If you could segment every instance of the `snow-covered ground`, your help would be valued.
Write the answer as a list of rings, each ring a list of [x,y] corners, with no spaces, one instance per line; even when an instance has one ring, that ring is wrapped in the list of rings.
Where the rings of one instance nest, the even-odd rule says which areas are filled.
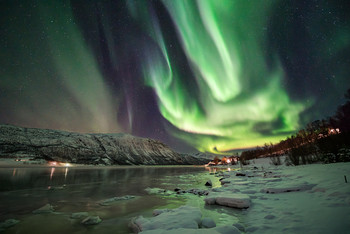
[[[173,233],[179,233],[173,230],[177,228],[192,227],[197,223],[202,229],[194,230],[190,228],[178,230],[182,233],[211,233],[202,225],[202,221],[198,219],[198,211],[193,211],[193,220],[182,212],[190,207],[199,208],[202,218],[209,219],[215,222],[217,227],[223,227],[223,229],[209,229],[214,233],[236,233],[237,229],[244,233],[350,233],[350,183],[345,183],[345,175],[350,181],[350,163],[318,164],[295,166],[272,166],[269,158],[252,160],[250,165],[241,167],[235,166],[226,171],[218,171],[207,176],[213,183],[213,187],[209,189],[209,195],[199,197],[190,193],[175,196],[187,196],[187,207],[180,208],[164,212],[155,211],[156,216],[152,218],[139,217],[136,221],[137,228],[146,233],[168,233],[164,230],[171,229]],[[182,224],[181,218],[174,225],[174,217],[184,217],[187,217]],[[235,225],[236,229],[226,229]],[[158,224],[161,219],[163,224]],[[165,194],[169,197],[169,191]],[[164,225],[167,221],[170,225]],[[192,225],[188,225],[189,221]]]
[[[73,178],[72,183],[62,185],[58,182],[48,189],[38,188],[2,192],[3,199],[25,199],[38,205],[28,207],[18,208],[24,215],[18,214],[6,215],[7,219],[0,220],[0,231],[7,233],[24,233],[28,230],[50,230],[54,233],[83,233],[87,230],[91,233],[126,233],[134,231],[151,234],[158,233],[222,233],[349,233],[350,228],[350,163],[318,164],[295,166],[272,166],[270,159],[251,160],[251,165],[213,168],[188,168],[152,167],[129,168],[118,171],[91,167],[86,176],[96,172],[101,183],[89,180],[75,179],[85,170],[69,170],[68,179]],[[68,170],[56,168],[56,173],[61,172],[61,178],[58,173],[53,176],[54,168],[50,167],[46,175],[47,180],[65,178]],[[25,172],[29,173],[28,168],[13,168],[12,178]],[[46,170],[38,168],[31,169],[33,178],[38,178]],[[123,185],[133,188],[122,191]],[[126,180],[114,181],[124,175]],[[348,177],[349,183],[345,183],[344,175]],[[130,221],[132,230],[126,226]],[[43,205],[38,199],[43,200]],[[84,227],[89,224],[93,226]]]

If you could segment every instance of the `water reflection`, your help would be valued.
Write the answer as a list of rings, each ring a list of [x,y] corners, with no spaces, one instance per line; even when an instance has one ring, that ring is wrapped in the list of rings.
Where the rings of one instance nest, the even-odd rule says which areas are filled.
[[[172,202],[176,207],[183,204],[181,198],[176,197],[164,199],[150,195],[144,190],[148,187],[160,187],[165,189],[172,190],[179,186],[184,189],[189,189],[194,187],[206,189],[204,185],[207,178],[200,175],[209,175],[203,167],[146,167],[124,168],[104,168],[48,167],[46,168],[0,168],[0,220],[16,217],[16,215],[32,215],[32,211],[48,203],[54,205],[58,212],[68,213],[86,211],[98,214],[105,219],[117,217],[122,217],[127,220],[126,216],[131,217],[140,214],[141,210],[147,211]],[[123,202],[115,206],[107,207],[101,207],[98,202],[105,199],[117,196],[124,196],[126,195],[134,195],[139,197],[139,198]],[[124,228],[128,231],[126,223],[122,223],[118,226],[114,225],[115,229]],[[56,223],[56,216],[54,216],[52,222]],[[38,220],[41,226],[42,221]],[[117,231],[114,233],[121,233]]]
[[[66,180],[68,172],[68,167],[66,167],[65,170],[65,176],[64,174],[65,180]]]
[[[55,169],[53,166],[51,169],[50,178],[50,180],[51,182]]]

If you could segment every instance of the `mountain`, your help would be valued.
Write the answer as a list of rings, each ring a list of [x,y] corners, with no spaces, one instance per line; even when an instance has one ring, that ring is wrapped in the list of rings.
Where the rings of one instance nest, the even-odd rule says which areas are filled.
[[[145,138],[136,137],[128,134],[86,134],[46,129],[24,128],[11,125],[0,125],[0,157],[5,158],[19,158],[44,159],[48,161],[54,161],[84,164],[126,165],[180,165],[205,164],[209,160],[200,159],[190,156],[183,157],[161,142],[156,140]]]

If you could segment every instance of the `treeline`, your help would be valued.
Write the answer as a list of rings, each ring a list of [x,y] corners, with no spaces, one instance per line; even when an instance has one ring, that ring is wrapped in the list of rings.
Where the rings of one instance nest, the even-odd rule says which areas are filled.
[[[288,156],[289,163],[296,165],[323,161],[327,163],[343,161],[350,161],[350,89],[345,93],[346,103],[338,107],[336,113],[331,117],[327,119],[314,121],[306,125],[305,129],[301,129],[299,132],[276,144],[266,144],[260,147],[258,146],[253,150],[242,152],[240,159],[243,163],[247,160],[263,157],[271,157],[275,158],[274,161],[281,155],[287,154]]]

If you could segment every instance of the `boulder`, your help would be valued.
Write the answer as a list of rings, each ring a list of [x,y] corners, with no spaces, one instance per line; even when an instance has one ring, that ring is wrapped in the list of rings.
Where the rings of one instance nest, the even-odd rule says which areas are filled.
[[[221,193],[211,193],[208,197],[204,199],[205,203],[208,205],[215,205],[213,204],[224,206],[241,209],[244,209],[249,208],[250,204],[250,199],[248,195],[244,194]]]
[[[90,216],[86,217],[84,220],[83,219],[81,223],[85,225],[94,225],[98,224],[102,221],[100,217],[98,216]]]
[[[212,182],[213,181],[209,180],[205,183],[205,186],[210,186],[211,187],[212,186]]]
[[[209,218],[210,217],[206,217],[202,219],[201,223],[201,227],[206,228],[211,228],[216,227],[216,224],[213,219]]]

